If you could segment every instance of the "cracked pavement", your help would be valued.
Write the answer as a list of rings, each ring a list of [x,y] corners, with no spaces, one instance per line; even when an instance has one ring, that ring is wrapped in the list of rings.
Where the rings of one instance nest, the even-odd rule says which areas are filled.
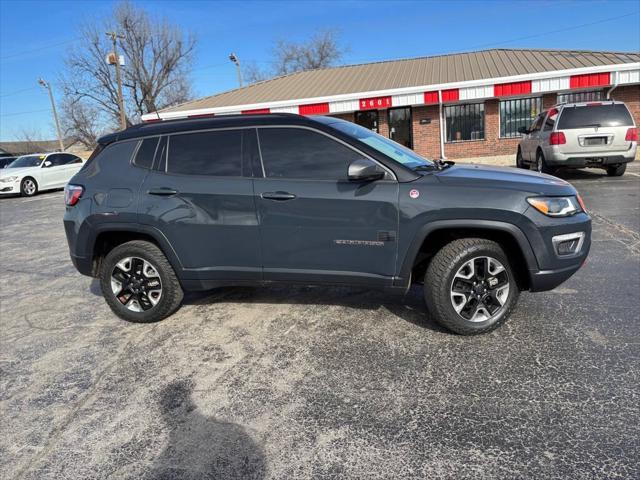
[[[361,478],[544,479],[640,478],[640,164],[633,163],[623,178],[609,178],[597,170],[560,173],[579,189],[594,217],[593,247],[586,267],[551,293],[523,294],[511,319],[497,331],[479,337],[461,337],[449,333],[427,318],[419,286],[403,298],[363,289],[286,287],[260,288],[227,288],[187,297],[186,304],[171,318],[153,325],[128,324],[114,316],[101,298],[97,281],[79,275],[69,261],[61,218],[64,210],[62,192],[47,193],[31,199],[0,198],[0,412],[0,479],[94,479]]]

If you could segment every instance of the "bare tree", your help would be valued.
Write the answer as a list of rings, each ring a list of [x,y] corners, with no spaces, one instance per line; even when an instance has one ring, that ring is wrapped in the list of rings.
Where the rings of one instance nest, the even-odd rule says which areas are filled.
[[[22,153],[38,153],[47,151],[46,143],[43,139],[40,131],[30,128],[25,127],[20,130],[16,137],[22,143],[21,147]]]
[[[254,63],[248,63],[244,75],[248,82],[253,83],[277,76],[280,76],[296,72],[329,67],[336,64],[343,56],[346,49],[340,45],[338,35],[335,30],[324,30],[316,33],[307,41],[302,43],[296,43],[285,40],[278,40],[273,49],[273,66],[271,70],[262,70]]]
[[[105,36],[105,31],[114,30],[124,37],[119,43],[119,53],[125,56],[125,65],[122,70],[123,78],[123,94],[128,124],[136,122],[141,115],[189,100],[191,95],[189,74],[196,40],[165,20],[155,21],[144,11],[125,1],[116,6],[113,15],[104,20],[87,23],[81,29],[81,42],[77,48],[69,52],[65,60],[66,70],[61,79],[65,96],[63,103],[67,133],[83,139],[83,143],[88,146],[89,137],[97,132],[117,129],[119,115],[116,79],[114,66],[107,64],[105,58],[112,49],[111,41]]]
[[[97,138],[106,132],[104,125],[104,116],[100,114],[98,107],[91,103],[68,97],[62,102],[62,115],[61,119],[62,123],[64,137],[73,139],[83,145],[86,149],[90,150],[95,149]]]

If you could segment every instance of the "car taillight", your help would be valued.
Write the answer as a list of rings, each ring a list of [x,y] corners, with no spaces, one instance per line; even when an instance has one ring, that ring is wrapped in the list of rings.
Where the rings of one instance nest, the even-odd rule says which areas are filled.
[[[84,190],[82,186],[68,184],[65,188],[65,205],[70,206],[74,206],[78,202],[82,195]]]
[[[566,144],[566,140],[565,136],[563,132],[552,132],[549,138],[550,145],[559,145]]]
[[[625,141],[638,141],[638,133],[637,128],[633,127],[627,130],[625,138]]]

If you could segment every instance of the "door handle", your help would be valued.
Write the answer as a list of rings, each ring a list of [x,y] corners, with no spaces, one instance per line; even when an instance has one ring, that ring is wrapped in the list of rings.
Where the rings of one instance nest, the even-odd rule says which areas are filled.
[[[163,187],[164,188],[157,188],[148,190],[148,194],[152,195],[163,196],[168,196],[175,195],[179,193],[177,190]]]
[[[291,193],[278,191],[279,192],[266,192],[261,194],[262,199],[267,199],[279,201],[285,201],[295,199],[296,195]]]

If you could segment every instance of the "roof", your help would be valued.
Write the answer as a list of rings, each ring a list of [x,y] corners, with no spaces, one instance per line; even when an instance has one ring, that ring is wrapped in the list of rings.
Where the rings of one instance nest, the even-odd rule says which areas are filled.
[[[169,112],[254,104],[367,92],[488,79],[575,69],[640,62],[640,54],[627,52],[525,49],[492,49],[480,51],[352,65],[298,72],[178,105],[160,111]]]

